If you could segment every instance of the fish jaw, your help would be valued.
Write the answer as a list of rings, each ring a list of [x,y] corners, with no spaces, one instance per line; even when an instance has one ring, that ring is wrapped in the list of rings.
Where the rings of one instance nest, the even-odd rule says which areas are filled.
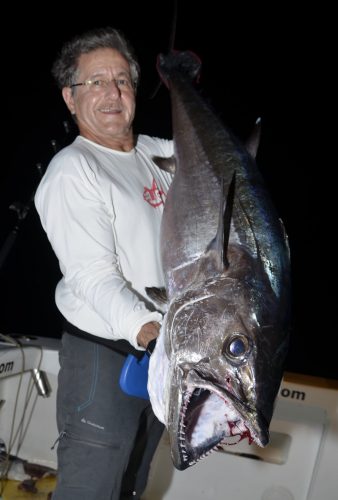
[[[223,445],[234,445],[247,437],[249,444],[253,442],[263,447],[269,443],[269,425],[256,410],[238,399],[231,391],[216,385],[202,378],[195,369],[191,369],[186,375],[181,390],[176,395],[180,403],[176,406],[172,405],[170,410],[175,412],[169,415],[168,431],[170,439],[172,460],[175,467],[179,470],[183,470],[195,464]],[[174,400],[176,396],[172,393],[170,397]]]
[[[273,353],[278,351],[279,359],[283,358],[284,333],[263,325],[272,325],[271,313],[274,309],[269,301],[262,305],[261,296],[268,296],[245,284],[235,279],[221,278],[212,281],[195,292],[191,290],[172,302],[167,313],[163,332],[169,364],[165,390],[167,405],[165,412],[165,423],[169,434],[173,464],[180,471],[193,465],[223,444],[235,444],[245,438],[263,447],[269,442],[269,426],[273,411],[274,401],[279,388],[282,370],[274,370],[275,376],[265,382],[264,378],[273,358]],[[239,347],[239,354],[228,355]],[[270,290],[270,297],[275,298]]]

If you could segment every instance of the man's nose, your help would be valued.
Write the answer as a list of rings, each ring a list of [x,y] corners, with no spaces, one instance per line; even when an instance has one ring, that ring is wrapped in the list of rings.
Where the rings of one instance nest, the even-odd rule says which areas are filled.
[[[107,81],[106,84],[105,91],[108,92],[108,91],[113,94],[120,95],[121,91],[116,80],[114,79]]]

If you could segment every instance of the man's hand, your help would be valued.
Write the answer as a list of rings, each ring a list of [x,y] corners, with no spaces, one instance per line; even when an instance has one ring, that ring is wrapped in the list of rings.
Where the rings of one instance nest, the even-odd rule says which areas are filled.
[[[153,321],[147,323],[143,325],[137,336],[137,341],[139,346],[146,348],[151,340],[152,340],[158,337],[160,329],[160,324],[157,322]]]

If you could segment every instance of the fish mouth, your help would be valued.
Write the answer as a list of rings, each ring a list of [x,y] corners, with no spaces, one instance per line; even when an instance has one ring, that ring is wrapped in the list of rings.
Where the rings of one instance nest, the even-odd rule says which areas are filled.
[[[213,383],[201,380],[201,384],[188,387],[184,392],[179,413],[178,433],[172,455],[174,465],[178,470],[183,470],[195,464],[224,445],[234,445],[247,438],[249,443],[254,442],[260,446],[264,446],[269,442],[268,426],[264,420],[257,411],[244,404],[226,389],[217,386]]]

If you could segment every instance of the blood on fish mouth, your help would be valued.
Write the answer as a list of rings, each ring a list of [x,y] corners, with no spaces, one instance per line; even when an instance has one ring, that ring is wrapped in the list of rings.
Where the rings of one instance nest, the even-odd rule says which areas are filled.
[[[187,391],[184,395],[181,411],[179,442],[180,451],[184,462],[189,462],[190,466],[203,458],[223,445],[233,445],[238,443],[247,437],[250,445],[254,440],[249,429],[245,424],[241,416],[230,402],[211,391],[203,388],[195,387],[193,390]]]

